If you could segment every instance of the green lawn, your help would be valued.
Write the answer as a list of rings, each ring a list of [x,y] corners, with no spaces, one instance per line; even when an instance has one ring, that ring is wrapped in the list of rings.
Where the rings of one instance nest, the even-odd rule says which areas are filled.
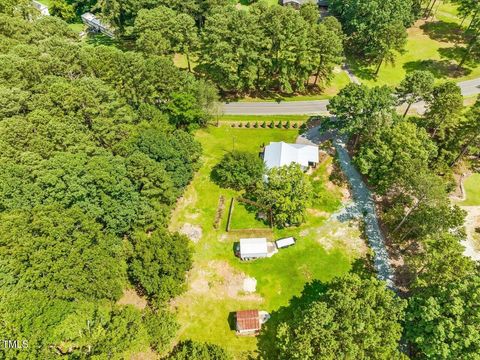
[[[276,122],[281,121],[301,122],[305,122],[309,119],[309,115],[223,115],[219,117],[219,121],[234,122],[242,122],[244,123],[249,122],[253,125],[257,120],[260,125],[265,121],[267,124],[272,121]]]
[[[466,200],[460,203],[460,205],[465,206],[480,206],[480,173],[475,173],[467,178],[464,183],[466,194]]]
[[[327,84],[323,90],[314,93],[308,94],[280,95],[276,94],[271,97],[254,97],[256,98],[248,97],[240,100],[240,101],[251,102],[263,102],[268,101],[272,102],[279,101],[299,101],[318,100],[329,99],[334,96],[342,89],[349,84],[350,80],[346,73],[338,68],[334,74],[332,79],[329,84]]]
[[[408,72],[416,70],[430,70],[439,82],[449,79],[460,81],[480,76],[480,67],[475,64],[466,64],[463,70],[456,67],[462,56],[462,47],[466,46],[463,36],[464,29],[460,25],[462,19],[458,18],[455,5],[442,2],[434,18],[427,21],[420,20],[408,30],[408,40],[404,52],[397,55],[393,64],[385,63],[381,66],[378,77],[374,76],[375,66],[365,67],[352,61],[349,62],[355,74],[365,83],[369,85],[386,85],[393,86],[398,85]],[[469,19],[463,25],[468,25]]]
[[[221,189],[210,180],[210,171],[226,152],[234,149],[258,153],[262,144],[272,141],[282,141],[294,142],[298,134],[297,130],[267,129],[240,129],[222,126],[198,130],[196,136],[204,148],[203,164],[175,210],[171,223],[171,230],[179,230],[185,222],[202,227],[203,238],[195,244],[194,267],[189,276],[187,292],[173,302],[181,325],[180,337],[216,343],[228,349],[238,359],[246,359],[256,348],[257,338],[237,337],[230,327],[228,321],[234,311],[251,308],[272,311],[286,305],[293,296],[300,294],[306,282],[315,279],[326,281],[349,270],[356,255],[345,246],[336,245],[336,241],[342,241],[350,236],[359,238],[359,231],[347,232],[332,237],[337,225],[333,226],[325,219],[340,206],[341,190],[332,184],[327,187],[327,169],[330,165],[331,157],[311,175],[317,195],[314,206],[309,209],[307,223],[300,227],[273,231],[264,224],[255,219],[255,214],[237,202],[233,214],[234,231],[225,233],[226,219],[231,198],[239,195],[236,191]],[[241,262],[234,255],[233,248],[239,237],[265,236],[271,240],[285,236],[296,236],[297,242],[296,246],[280,251],[271,258],[250,262]],[[222,225],[217,231],[213,226],[220,195],[226,198]],[[257,279],[257,291],[253,294],[245,294],[241,288],[245,275]],[[239,229],[252,226],[260,229],[258,233]],[[334,245],[326,248],[323,242]]]

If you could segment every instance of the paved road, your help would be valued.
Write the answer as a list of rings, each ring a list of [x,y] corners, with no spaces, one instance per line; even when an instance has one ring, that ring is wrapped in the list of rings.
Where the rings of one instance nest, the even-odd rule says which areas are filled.
[[[225,115],[281,115],[298,114],[313,115],[326,114],[328,113],[327,108],[328,100],[314,100],[310,101],[300,101],[278,102],[237,102],[224,104],[223,110]],[[480,94],[480,78],[466,81],[458,83],[464,96],[470,96]],[[424,108],[423,104],[414,104],[412,110],[422,113]]]
[[[360,174],[352,163],[344,141],[341,137],[333,132],[327,132],[321,133],[318,127],[314,127],[302,135],[297,139],[297,143],[308,143],[319,144],[328,138],[332,138],[338,155],[340,166],[350,185],[354,202],[354,205],[346,208],[336,216],[341,221],[359,217],[363,218],[365,226],[365,231],[370,248],[374,251],[374,265],[377,272],[377,277],[381,280],[386,281],[388,287],[394,290],[394,273],[389,261],[388,253],[384,242],[384,238],[379,225],[376,213],[375,204],[370,191],[364,182]]]

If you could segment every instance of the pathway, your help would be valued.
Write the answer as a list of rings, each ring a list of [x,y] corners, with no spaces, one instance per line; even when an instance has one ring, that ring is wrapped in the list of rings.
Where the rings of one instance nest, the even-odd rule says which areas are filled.
[[[365,227],[365,231],[370,248],[374,251],[374,264],[379,279],[387,282],[388,287],[394,289],[394,274],[389,262],[388,253],[385,244],[383,235],[379,226],[375,208],[375,204],[370,191],[367,187],[359,173],[352,163],[344,141],[341,137],[332,133],[326,134],[321,134],[318,126],[309,130],[298,138],[296,142],[319,144],[329,136],[333,138],[333,143],[337,152],[341,168],[348,180],[350,185],[354,201],[354,206],[347,209],[344,215],[351,216],[363,216]]]

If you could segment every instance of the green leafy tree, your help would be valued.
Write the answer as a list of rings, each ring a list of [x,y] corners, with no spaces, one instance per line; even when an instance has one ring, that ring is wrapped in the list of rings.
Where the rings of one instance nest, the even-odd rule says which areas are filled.
[[[231,188],[238,190],[250,188],[262,180],[262,177],[265,172],[265,166],[263,161],[258,155],[250,153],[237,151],[233,151],[224,155],[222,159],[212,170],[212,174],[216,182],[221,186]]]
[[[407,107],[404,114],[405,118],[412,104],[422,101],[429,101],[433,91],[434,85],[434,78],[431,72],[418,70],[408,74],[396,90],[397,95],[399,99],[399,104],[406,103]]]
[[[421,289],[428,286],[434,286],[447,285],[474,273],[475,271],[475,264],[471,259],[463,255],[465,249],[461,242],[462,237],[457,236],[447,232],[431,234],[420,241],[421,247],[420,253],[413,254],[406,260],[409,267],[414,273],[414,288]]]
[[[460,89],[456,83],[449,81],[435,86],[432,94],[432,98],[428,105],[428,109],[425,115],[425,119],[426,127],[434,139],[441,141],[443,140],[448,129],[457,125],[463,106],[463,98]]]
[[[372,278],[363,280],[356,275],[349,275],[342,278],[335,278],[328,286],[328,290],[318,295],[308,307],[297,310],[291,320],[280,325],[277,331],[277,340],[275,344],[278,351],[278,359],[316,359],[353,358],[386,359],[401,358],[398,347],[402,332],[401,322],[404,315],[405,301],[399,298],[380,281]]]
[[[143,289],[148,296],[160,301],[165,301],[181,293],[184,289],[184,283],[186,272],[192,267],[192,257],[188,239],[184,236],[176,233],[171,234],[162,229],[147,234],[140,232],[135,234],[133,238],[133,253],[129,262],[129,272],[133,281]]]
[[[347,47],[358,57],[363,59],[369,64],[376,64],[376,75],[379,72],[381,64],[385,61],[390,62],[394,61],[396,52],[402,52],[406,44],[407,35],[406,28],[413,22],[412,4],[412,0],[395,0],[391,1],[375,0],[333,0],[329,2],[329,9],[340,21],[347,36]]]
[[[428,171],[429,163],[436,153],[436,147],[425,130],[416,126],[415,124],[407,122],[401,122],[390,128],[386,128],[377,132],[370,140],[362,145],[358,154],[354,159],[363,175],[367,175],[371,184],[376,186],[377,191],[384,193],[389,191],[394,186],[408,187],[414,177],[423,172]]]
[[[188,340],[178,344],[173,351],[167,358],[169,360],[230,360],[231,357],[225,350],[218,346],[213,344],[196,342]]]
[[[311,199],[312,193],[312,187],[307,177],[303,172],[298,164],[293,164],[271,169],[267,172],[268,180],[260,184],[256,190],[255,195],[260,204],[272,210],[274,217],[274,221],[277,226],[282,227],[300,224],[305,221],[305,211]]]
[[[357,147],[360,141],[371,136],[383,128],[392,124],[395,119],[394,101],[390,89],[386,87],[379,87],[369,88],[363,85],[349,84],[343,89],[332,99],[327,107],[330,112],[337,117],[342,132],[354,137],[354,147]]]
[[[157,352],[161,354],[170,349],[176,333],[179,329],[179,326],[174,315],[168,311],[162,310],[156,311],[150,310],[145,313],[143,320],[150,339],[150,344]]]
[[[102,231],[102,227],[77,207],[66,209],[56,206],[39,207],[29,211],[19,210],[1,214],[0,231],[2,242],[0,249],[0,263],[2,274],[3,291],[21,292],[31,290],[39,290],[47,292],[51,297],[65,300],[100,299],[104,298],[115,300],[119,298],[125,278],[126,265],[122,255],[122,247],[119,239]]]
[[[74,20],[76,16],[74,7],[70,4],[68,3],[64,0],[54,0],[49,8],[49,13],[50,11],[51,15],[57,16],[61,18],[67,22],[70,22]]]
[[[405,331],[406,339],[412,343],[418,351],[418,355],[426,358],[445,359],[476,358],[480,352],[480,314],[478,310],[478,299],[480,295],[480,278],[476,275],[440,286],[418,292],[410,299],[406,314]]]

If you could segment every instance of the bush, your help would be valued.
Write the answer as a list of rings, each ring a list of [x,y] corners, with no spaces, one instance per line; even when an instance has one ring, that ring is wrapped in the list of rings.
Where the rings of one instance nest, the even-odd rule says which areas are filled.
[[[129,274],[135,285],[140,286],[150,298],[160,302],[169,300],[169,299],[182,293],[184,289],[184,283],[186,272],[192,267],[192,251],[189,240],[186,236],[175,233],[170,233],[166,230],[160,229],[148,234],[140,231],[132,236],[134,254],[129,263]]]
[[[290,129],[291,128],[291,124],[289,120],[288,120],[285,125],[286,130],[287,129]]]
[[[238,190],[249,188],[261,180],[265,170],[265,166],[263,160],[255,154],[237,151],[233,151],[226,154],[218,164],[212,169],[212,179],[219,185],[226,188],[232,188]]]
[[[231,358],[224,349],[216,345],[207,343],[194,342],[190,340],[187,340],[178,344],[172,352],[167,358],[167,360],[230,360]]]
[[[282,127],[282,123],[283,122],[279,121],[276,126],[277,128],[281,128]]]
[[[250,128],[251,126],[250,122],[247,122],[245,126],[246,128]]]
[[[258,128],[259,126],[258,120],[256,123],[255,121],[254,128]]]
[[[231,127],[235,128],[233,127],[236,127],[236,125],[237,124],[233,123],[232,122]]]
[[[265,121],[263,121],[261,125],[262,128],[266,128],[266,126],[267,126]]]
[[[149,309],[145,314],[143,320],[150,339],[150,343],[151,347],[161,354],[170,348],[175,335],[180,328],[174,315],[170,312],[164,311],[155,312]]]
[[[269,128],[273,129],[275,125],[273,121],[271,121],[269,125]]]
[[[241,121],[238,125],[238,127],[242,128],[243,127],[243,123]]]
[[[294,129],[297,129],[298,127],[298,123],[294,123],[293,126]]]

